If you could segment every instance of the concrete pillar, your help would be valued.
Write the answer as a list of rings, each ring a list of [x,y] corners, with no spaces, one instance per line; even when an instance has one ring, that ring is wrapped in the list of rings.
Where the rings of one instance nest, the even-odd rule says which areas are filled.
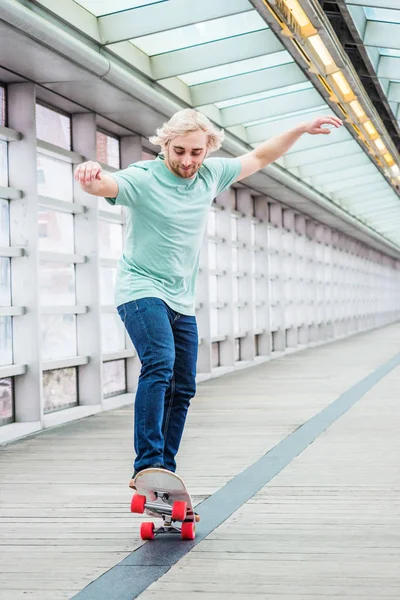
[[[206,229],[203,239],[200,257],[200,268],[197,281],[196,290],[197,288],[196,303],[200,306],[196,311],[196,318],[198,327],[199,337],[201,341],[198,351],[197,371],[202,374],[211,373],[212,369],[212,354],[211,327],[209,281],[209,275],[208,234]]]
[[[27,374],[15,378],[15,421],[20,422],[43,421],[43,403],[40,312],[39,305],[39,249],[37,172],[35,103],[36,99],[35,84],[29,83],[17,83],[8,85],[8,126],[22,133],[22,140],[9,144],[9,186],[22,190],[24,197],[10,201],[10,245],[24,248],[25,256],[11,259],[12,279],[11,287],[13,304],[26,307],[27,311],[25,315],[13,318],[13,340],[14,362],[18,364],[28,364]]]
[[[140,136],[133,135],[131,136],[124,136],[120,138],[120,147],[121,169],[126,169],[131,164],[142,160],[142,145]],[[137,384],[141,366],[140,361],[137,355],[126,359],[126,370],[127,392],[135,392],[137,388]],[[125,347],[128,349],[133,349],[133,345],[128,334],[125,329]],[[126,227],[123,228],[124,244],[125,240]]]
[[[270,208],[267,198],[262,196],[258,196],[254,198],[255,216],[257,220],[255,230],[255,244],[257,249],[255,257],[256,263],[256,274],[262,278],[256,280],[256,296],[258,301],[258,295],[264,303],[261,307],[256,307],[256,331],[262,333],[257,333],[257,345],[256,350],[260,356],[270,356],[272,351],[271,314],[270,273],[270,254],[269,210]]]
[[[217,268],[224,271],[224,274],[218,277],[218,301],[224,303],[224,307],[219,309],[218,314],[220,330],[221,334],[226,335],[226,339],[220,342],[220,366],[233,366],[235,361],[235,349],[233,305],[232,257],[231,221],[232,199],[232,190],[228,189],[218,196],[217,203],[226,209],[220,213],[217,225],[217,236],[224,239],[226,241],[218,247],[218,261]]]
[[[79,183],[74,180],[74,201],[86,206],[86,211],[75,216],[75,253],[85,255],[89,258],[86,263],[76,265],[76,296],[78,305],[85,305],[89,307],[88,313],[77,315],[77,340],[78,354],[91,357],[89,363],[79,367],[79,404],[84,405],[97,405],[102,403],[103,397],[102,354],[101,321],[100,276],[98,222],[98,197],[83,192]],[[72,130],[73,150],[83,156],[88,160],[96,160],[96,116],[92,114],[72,114]]]
[[[239,259],[238,270],[246,274],[239,279],[239,298],[245,302],[245,306],[240,309],[240,329],[247,332],[246,336],[241,339],[241,360],[254,361],[256,351],[255,344],[255,310],[254,312],[255,298],[254,274],[252,271],[252,263],[251,236],[252,234],[253,204],[251,195],[249,189],[237,189],[237,209],[246,216],[240,218],[238,224],[238,231],[239,239],[245,244],[245,248],[241,249],[241,261]]]

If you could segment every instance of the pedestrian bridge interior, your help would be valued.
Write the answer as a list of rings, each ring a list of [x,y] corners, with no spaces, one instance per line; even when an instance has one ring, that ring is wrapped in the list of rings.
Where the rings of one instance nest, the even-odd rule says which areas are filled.
[[[140,362],[115,309],[113,289],[126,231],[125,209],[84,193],[73,177],[74,167],[85,160],[97,160],[110,175],[137,161],[154,159],[160,150],[148,141],[158,127],[181,108],[195,107],[226,133],[218,156],[237,157],[304,121],[334,113],[345,125],[325,136],[303,136],[283,157],[214,198],[200,258],[195,311],[199,329],[198,390],[179,467],[197,503],[204,502],[372,373],[377,376],[337,421],[331,420],[299,458],[289,453],[281,474],[262,480],[254,496],[208,528],[206,503],[197,547],[161,577],[158,586],[140,592],[143,598],[185,597],[185,578],[174,575],[183,563],[193,598],[224,598],[223,586],[200,587],[212,560],[236,557],[244,573],[237,599],[248,596],[310,598],[310,590],[293,575],[282,589],[278,575],[288,571],[279,553],[289,552],[304,582],[317,564],[313,595],[351,597],[351,587],[364,598],[399,597],[400,583],[394,569],[400,544],[390,525],[396,522],[392,492],[399,484],[395,461],[396,429],[400,415],[392,390],[398,389],[399,369],[396,362],[400,300],[400,9],[398,0],[159,0],[2,0],[0,7],[0,445],[0,506],[6,536],[4,572],[0,571],[4,600],[70,598],[96,579],[99,585],[80,597],[101,599],[102,574],[111,568],[104,597],[126,577],[139,578],[138,569],[153,565],[149,581],[155,581],[156,559],[139,558],[138,519],[127,513],[129,491],[121,488],[130,474],[132,413]],[[328,526],[329,551],[323,570],[318,560],[330,508],[336,517]],[[259,561],[272,560],[267,572],[277,572],[274,584],[257,579]],[[235,563],[221,562],[221,577],[228,591]],[[386,506],[387,519],[371,521],[370,507]],[[46,552],[53,547],[54,581],[46,571]],[[346,539],[346,520],[354,518],[359,529]],[[374,578],[368,562],[382,561],[382,574]],[[310,523],[317,514],[314,537],[296,522]],[[311,562],[301,565],[305,544],[310,544]],[[23,523],[29,530],[26,546],[20,547]],[[136,597],[122,586],[118,600]],[[344,580],[330,590],[329,585],[337,572]],[[269,520],[267,513],[281,510],[285,517]],[[272,531],[274,541],[270,555],[267,540]],[[380,460],[387,461],[384,473],[378,474]],[[31,546],[41,545],[36,561]],[[387,412],[374,405],[387,402]],[[253,556],[252,543],[263,556]],[[383,376],[380,366],[391,363]]]

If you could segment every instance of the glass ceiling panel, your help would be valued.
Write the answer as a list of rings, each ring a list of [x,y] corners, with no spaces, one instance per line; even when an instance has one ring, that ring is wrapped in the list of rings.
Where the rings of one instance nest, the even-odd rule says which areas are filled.
[[[232,76],[246,73],[271,67],[294,62],[290,54],[285,50],[273,53],[266,55],[240,61],[186,74],[178,77],[182,82],[190,86],[226,78]]]
[[[303,83],[290,85],[275,89],[264,92],[257,93],[246,96],[244,96],[230,100],[215,103],[216,108],[225,108],[243,103],[272,97],[303,90],[307,89],[311,89],[313,86],[311,82],[305,82]]]
[[[360,147],[354,151],[351,156],[339,157],[335,159],[330,158],[329,160],[316,162],[309,165],[302,166],[300,170],[302,176],[307,177],[312,177],[326,174],[330,174],[333,172],[338,172],[343,169],[350,168],[356,168],[362,165],[370,165],[371,161],[363,151],[362,151]]]
[[[243,126],[248,127],[271,122],[275,122],[281,119],[286,119],[288,118],[302,115],[319,110],[323,111],[330,110],[326,104],[322,104],[317,106],[293,112],[289,112],[274,116],[268,117],[254,121],[243,123]]]
[[[365,15],[368,20],[379,21],[393,23],[400,23],[400,11],[388,9],[384,9],[368,7],[364,7],[364,11]],[[400,2],[399,5],[400,8]]]
[[[93,14],[97,17],[133,8],[137,8],[143,6],[165,1],[167,0],[76,0],[74,1]]]
[[[387,48],[379,48],[379,51],[382,56],[395,57],[400,57],[400,50],[398,50]]]
[[[302,120],[314,117],[318,111],[323,115],[332,113],[331,109],[317,93],[309,81],[290,70],[296,62],[280,43],[275,48],[268,46],[266,50],[283,50],[254,58],[223,64],[226,60],[238,58],[234,55],[223,56],[216,52],[218,60],[200,62],[193,60],[183,66],[193,71],[182,75],[184,68],[174,69],[176,89],[204,84],[211,84],[197,92],[203,100],[208,96],[208,105],[221,111],[222,122],[226,125],[240,125],[247,129],[247,141],[253,144],[277,134],[296,119]],[[371,201],[376,197],[378,206],[383,210],[370,223],[378,232],[386,220],[384,213],[391,202],[400,207],[399,199],[348,131],[344,128],[339,133],[320,137],[308,136],[299,141],[283,158],[276,162],[320,191],[348,206],[350,211],[361,217],[371,209]],[[130,43],[152,59],[153,78],[160,79],[163,72],[160,55],[185,49],[185,53],[205,50],[200,45],[261,31],[260,36],[269,35],[267,24],[249,2],[248,11],[180,27],[176,27],[175,13],[171,14],[170,27],[175,25],[175,29],[130,39]],[[168,0],[76,0],[76,2],[97,17],[130,9],[159,4],[164,6]],[[400,10],[384,8],[381,0],[365,0],[365,4],[357,1],[359,11],[379,34],[382,27],[400,25]],[[282,70],[263,86],[265,73],[255,74],[259,71],[282,65]],[[400,58],[400,49],[379,48],[380,56]],[[225,89],[225,80],[240,75],[246,76],[246,86],[238,82]],[[219,79],[225,93],[211,91]],[[398,46],[394,35],[392,43],[384,36],[383,44]],[[167,60],[183,60],[179,54],[161,58]],[[197,66],[206,67],[207,63],[219,66],[194,71]],[[162,29],[164,24],[157,17],[155,25]],[[391,72],[385,76],[393,82],[395,75]],[[141,10],[134,11],[134,17],[140,19]],[[393,85],[391,100],[397,99]],[[128,30],[127,37],[135,35]],[[185,91],[185,100],[191,96]],[[291,104],[290,97],[297,101]],[[396,222],[394,212],[392,223]]]
[[[254,10],[249,12],[234,15],[179,28],[172,30],[137,38],[129,40],[138,48],[150,56],[205,43],[264,29],[268,29],[267,25],[257,12]]]

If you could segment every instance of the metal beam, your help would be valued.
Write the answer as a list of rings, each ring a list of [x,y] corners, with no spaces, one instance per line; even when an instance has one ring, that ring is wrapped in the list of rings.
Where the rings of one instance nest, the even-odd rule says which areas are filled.
[[[5,141],[11,142],[14,141],[18,141],[22,139],[22,137],[21,133],[13,129],[2,126],[0,126],[0,140]]]
[[[199,106],[236,98],[243,96],[270,90],[289,85],[300,83],[307,81],[306,77],[298,66],[294,63],[286,64],[226,78],[211,82],[191,86],[190,91],[192,95],[192,101],[195,106]]]
[[[159,2],[155,4],[126,10],[103,16],[98,19],[100,35],[103,43],[108,44],[181,27],[247,11],[251,8],[247,0],[202,0],[202,2],[189,2],[185,0],[171,0],[167,2]]]
[[[152,56],[150,60],[153,77],[157,80],[180,75],[231,63],[281,51],[283,47],[273,32],[267,29],[240,35],[183,49]]]

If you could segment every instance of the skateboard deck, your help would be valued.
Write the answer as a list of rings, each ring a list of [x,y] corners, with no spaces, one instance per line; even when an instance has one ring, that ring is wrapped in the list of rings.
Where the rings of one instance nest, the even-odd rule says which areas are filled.
[[[190,495],[182,478],[175,474],[164,469],[150,468],[139,472],[134,481],[136,492],[132,499],[130,511],[141,514],[144,512],[152,518],[159,518],[163,519],[163,525],[156,529],[153,523],[142,523],[140,533],[142,539],[153,539],[156,535],[165,533],[180,534],[183,539],[195,539],[195,513]],[[181,522],[181,527],[177,526]]]

